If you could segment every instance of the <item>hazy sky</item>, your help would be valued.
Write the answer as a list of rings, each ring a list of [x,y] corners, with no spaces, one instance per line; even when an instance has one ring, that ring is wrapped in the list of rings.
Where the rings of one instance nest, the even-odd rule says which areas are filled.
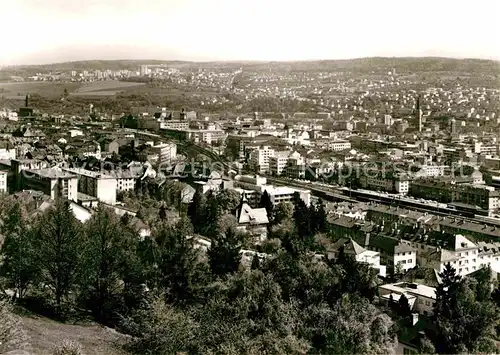
[[[417,0],[413,1],[393,0],[130,0],[0,0],[0,7],[2,14],[0,41],[0,65],[56,62],[72,60],[101,59],[116,59],[249,60],[278,60],[335,59],[374,56],[443,56],[489,58],[500,59],[499,26],[500,0]]]

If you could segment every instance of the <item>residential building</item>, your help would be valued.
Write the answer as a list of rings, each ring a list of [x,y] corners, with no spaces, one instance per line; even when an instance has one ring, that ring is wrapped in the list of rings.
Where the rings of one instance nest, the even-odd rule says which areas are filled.
[[[373,175],[368,173],[364,173],[360,178],[360,183],[363,188],[378,191],[394,192],[405,195],[409,192],[410,184],[410,180],[406,175],[402,175],[398,176],[393,174],[379,174]]]
[[[77,175],[57,168],[50,168],[46,169],[28,169],[23,171],[22,178],[22,185],[24,189],[29,189],[42,192],[47,195],[52,199],[61,198],[76,202],[78,198],[78,188],[77,190],[78,182]]]
[[[189,127],[189,121],[185,120],[164,120],[160,122],[160,129],[179,130],[187,130]]]
[[[123,170],[112,170],[107,174],[115,178],[117,183],[116,188],[116,192],[125,191],[133,191],[135,188],[137,180],[142,177],[142,171],[137,171],[130,169]]]
[[[138,129],[143,130],[147,130],[155,132],[159,131],[160,127],[160,123],[159,119],[154,117],[148,116],[141,116],[137,118],[137,121]]]
[[[0,147],[0,160],[7,160],[16,159],[16,149],[13,147],[10,148],[6,147]]]
[[[300,198],[304,201],[305,204],[309,206],[311,202],[311,194],[310,190],[289,187],[287,186],[280,186],[268,185],[266,177],[255,175],[254,176],[248,175],[236,175],[233,184],[233,189],[238,188],[252,192],[255,192],[255,201],[257,204],[260,199],[260,197],[266,190],[274,206],[282,202],[292,202],[294,193],[298,193]],[[247,198],[253,206],[257,206],[252,201],[251,197],[253,194],[246,193]]]
[[[157,154],[157,162],[162,164],[164,163],[169,164],[173,162],[176,158],[177,154],[177,145],[174,143],[159,143],[159,144],[151,146],[151,150],[156,156]]]
[[[117,179],[110,175],[79,168],[63,168],[63,170],[78,176],[78,192],[95,197],[100,201],[111,205],[115,205],[116,201]]]
[[[266,209],[264,208],[251,208],[246,197],[243,193],[240,204],[236,211],[236,215],[238,222],[238,229],[244,231],[248,233],[256,239],[256,242],[260,242],[264,241],[267,237],[267,226],[269,222]]]
[[[351,142],[344,140],[338,140],[334,138],[321,138],[313,141],[312,144],[317,148],[330,151],[340,151],[347,150],[351,149]]]
[[[409,194],[413,197],[431,199],[445,203],[461,203],[469,206],[475,209],[477,205],[481,209],[488,211],[499,208],[499,201],[500,193],[493,187],[489,186],[465,183],[458,183],[455,181],[444,181],[433,179],[416,179],[412,181]]]
[[[5,194],[8,192],[8,188],[7,181],[8,171],[4,170],[0,170],[0,194]]]
[[[280,154],[278,154],[282,152],[276,152],[275,156],[269,157],[269,171],[272,176],[279,176],[283,174],[288,164],[288,155]]]
[[[392,300],[397,303],[402,295],[404,294],[408,301],[411,311],[421,314],[428,315],[432,315],[434,304],[436,300],[436,288],[420,284],[405,282],[401,282],[399,283],[382,285],[378,288],[380,300],[387,302],[389,302],[392,295]]]
[[[439,272],[443,271],[447,263],[450,263],[452,267],[456,269],[457,274],[464,276],[475,272],[483,267],[489,266],[494,272],[500,272],[500,243],[481,242],[475,243],[462,235],[446,235],[441,233],[441,235],[436,234],[434,238],[428,234],[427,239],[413,240],[412,243],[415,247],[424,246],[424,248],[419,249],[418,261],[421,266],[433,268]]]
[[[328,250],[328,259],[335,259],[338,257],[339,253],[342,248],[345,254],[353,256],[357,262],[365,263],[377,271],[379,276],[384,277],[386,276],[386,272],[385,265],[380,265],[380,253],[375,251],[371,251],[366,249],[362,247],[351,238],[342,238],[337,240],[333,246]]]
[[[270,172],[270,158],[274,156],[275,150],[267,146],[263,146],[262,148],[256,149],[250,153],[248,161],[249,168],[257,173],[262,174]]]

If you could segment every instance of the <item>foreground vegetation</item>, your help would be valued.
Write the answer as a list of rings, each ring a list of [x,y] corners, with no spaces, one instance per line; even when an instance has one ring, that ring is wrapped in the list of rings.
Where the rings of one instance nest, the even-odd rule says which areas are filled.
[[[273,210],[263,197],[262,206],[268,206],[272,222],[269,241],[264,243],[260,250],[268,254],[265,259],[255,257],[250,264],[242,263],[240,251],[242,245],[252,243],[237,231],[229,212],[235,205],[235,197],[210,195],[206,198],[197,195],[195,201],[175,223],[161,211],[151,222],[152,237],[138,238],[129,218],[119,218],[110,210],[99,208],[83,226],[74,217],[65,201],[57,201],[54,207],[40,214],[12,198],[1,201],[3,242],[0,272],[2,288],[10,293],[10,300],[1,303],[0,343],[0,353],[16,349],[30,349],[25,329],[12,311],[12,303],[63,322],[86,318],[130,335],[122,351],[138,354],[333,354],[394,354],[401,326],[411,313],[404,303],[397,309],[377,304],[376,297],[377,277],[367,265],[357,263],[342,251],[335,261],[323,257],[327,227],[321,224],[323,214],[321,204],[309,208],[296,198],[294,206],[284,205]],[[445,283],[438,290],[433,331],[421,339],[421,353],[497,352],[499,314],[497,293],[490,294],[488,273],[477,281],[457,278],[450,267],[442,276]],[[213,243],[206,254],[196,247],[188,236],[195,234],[191,221],[201,217],[205,222],[197,225],[196,232],[210,235]],[[90,351],[77,343],[82,339],[69,339],[56,350],[58,354],[76,354]]]

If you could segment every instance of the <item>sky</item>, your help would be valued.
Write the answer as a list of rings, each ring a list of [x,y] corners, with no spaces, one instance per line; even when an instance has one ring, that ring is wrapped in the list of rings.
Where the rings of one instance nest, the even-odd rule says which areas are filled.
[[[0,65],[27,64],[40,64],[69,61],[97,59],[151,59],[174,60],[288,60],[343,59],[376,56],[439,56],[444,57],[500,59],[500,29],[498,23],[500,0],[418,0],[414,1],[390,0],[122,0],[0,0],[2,16],[0,38]]]

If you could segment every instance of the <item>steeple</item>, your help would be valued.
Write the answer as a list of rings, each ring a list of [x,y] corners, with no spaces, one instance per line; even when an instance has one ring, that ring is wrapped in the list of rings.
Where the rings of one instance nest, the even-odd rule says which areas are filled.
[[[250,207],[249,206],[248,203],[248,199],[247,199],[245,191],[244,193],[243,191],[242,196],[240,202],[235,212],[238,219],[240,218],[242,209],[246,206]]]
[[[416,114],[418,122],[418,128],[419,132],[422,132],[422,111],[420,108],[420,95],[417,96],[416,107]]]

